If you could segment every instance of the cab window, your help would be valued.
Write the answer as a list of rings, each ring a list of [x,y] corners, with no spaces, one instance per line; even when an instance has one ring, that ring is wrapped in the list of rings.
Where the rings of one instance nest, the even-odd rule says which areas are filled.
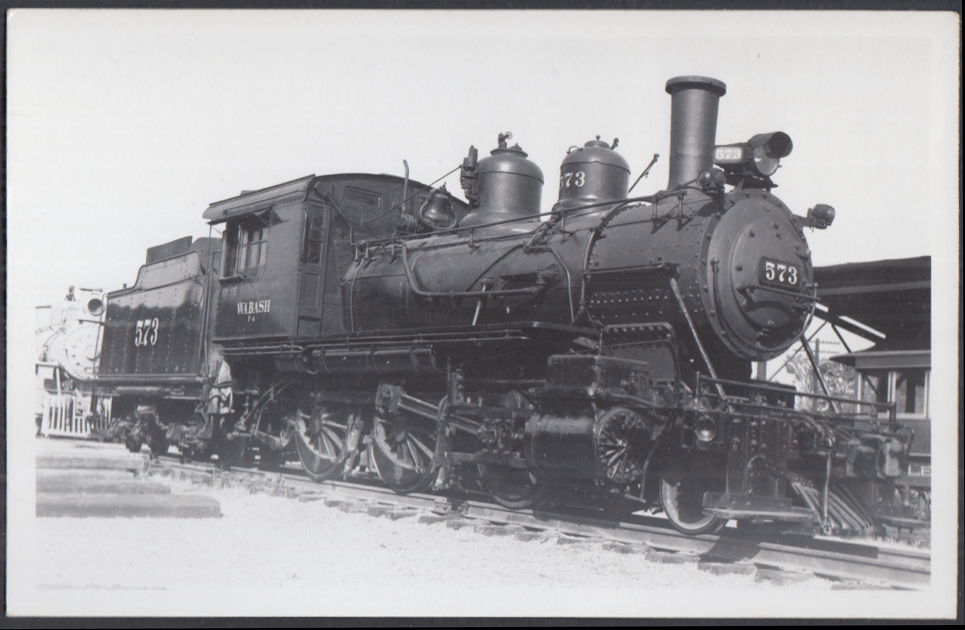
[[[250,219],[230,224],[226,232],[225,243],[225,262],[223,266],[225,277],[240,274],[248,274],[267,264],[269,226],[266,219],[257,216]]]

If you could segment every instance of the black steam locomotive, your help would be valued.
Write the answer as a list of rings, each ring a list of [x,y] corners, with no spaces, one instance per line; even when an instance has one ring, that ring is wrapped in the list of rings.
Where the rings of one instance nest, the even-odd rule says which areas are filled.
[[[749,380],[751,363],[774,358],[800,338],[813,312],[816,294],[804,228],[827,228],[835,210],[820,203],[799,217],[770,192],[780,159],[791,153],[791,138],[780,132],[758,135],[741,144],[715,145],[717,106],[726,86],[715,79],[687,76],[667,81],[672,100],[670,177],[667,189],[651,196],[630,197],[628,163],[600,137],[570,150],[561,165],[558,203],[542,213],[543,173],[505,133],[483,160],[471,146],[460,173],[467,204],[445,190],[394,176],[361,174],[312,176],[211,204],[203,217],[224,233],[219,256],[211,242],[155,260],[142,293],[137,286],[108,300],[100,376],[111,381],[104,393],[129,396],[132,446],[177,444],[185,450],[230,460],[254,452],[266,463],[296,455],[314,480],[337,478],[365,464],[398,493],[444,488],[484,491],[506,506],[526,509],[550,500],[590,500],[634,510],[659,504],[677,529],[694,534],[717,530],[727,519],[808,522],[830,530],[865,530],[884,520],[907,522],[908,512],[894,502],[894,480],[904,471],[909,437],[886,404],[850,402],[853,412],[843,413],[839,401]],[[796,401],[807,395],[827,411],[799,411]]]

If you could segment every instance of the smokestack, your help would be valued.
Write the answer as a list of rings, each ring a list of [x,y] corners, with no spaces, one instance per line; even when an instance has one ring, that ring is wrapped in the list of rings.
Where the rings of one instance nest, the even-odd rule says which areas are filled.
[[[665,89],[672,97],[671,141],[668,191],[698,178],[699,172],[713,167],[713,161],[719,98],[726,93],[726,84],[713,78],[694,76],[682,76],[669,79]]]

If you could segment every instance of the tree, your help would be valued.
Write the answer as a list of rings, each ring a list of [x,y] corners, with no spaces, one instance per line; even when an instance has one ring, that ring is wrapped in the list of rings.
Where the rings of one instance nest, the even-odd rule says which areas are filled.
[[[857,374],[853,367],[829,360],[820,361],[819,367],[831,396],[849,398],[853,399],[856,395]],[[825,394],[819,381],[816,377],[811,362],[803,351],[793,357],[785,366],[785,370],[794,377],[796,389],[801,392]],[[810,410],[823,412],[829,409],[828,402],[800,397],[795,408],[802,410]],[[846,413],[854,413],[854,405],[838,404],[839,411]]]

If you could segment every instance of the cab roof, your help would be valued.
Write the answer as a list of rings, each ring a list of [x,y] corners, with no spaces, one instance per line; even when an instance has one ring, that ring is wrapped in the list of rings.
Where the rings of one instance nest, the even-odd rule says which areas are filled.
[[[204,219],[214,224],[236,217],[266,210],[280,200],[291,197],[304,196],[308,190],[311,183],[317,176],[309,175],[298,179],[255,191],[243,191],[240,195],[224,200],[211,203],[203,215]]]
[[[366,173],[345,173],[321,176],[311,175],[255,191],[243,191],[240,195],[210,204],[202,217],[213,225],[237,217],[265,211],[277,202],[291,198],[306,198],[308,193],[316,184],[328,181],[373,180],[403,182],[404,178],[394,175]],[[426,185],[410,178],[409,183],[411,190],[426,189]],[[465,202],[454,199],[455,203],[465,206]]]

